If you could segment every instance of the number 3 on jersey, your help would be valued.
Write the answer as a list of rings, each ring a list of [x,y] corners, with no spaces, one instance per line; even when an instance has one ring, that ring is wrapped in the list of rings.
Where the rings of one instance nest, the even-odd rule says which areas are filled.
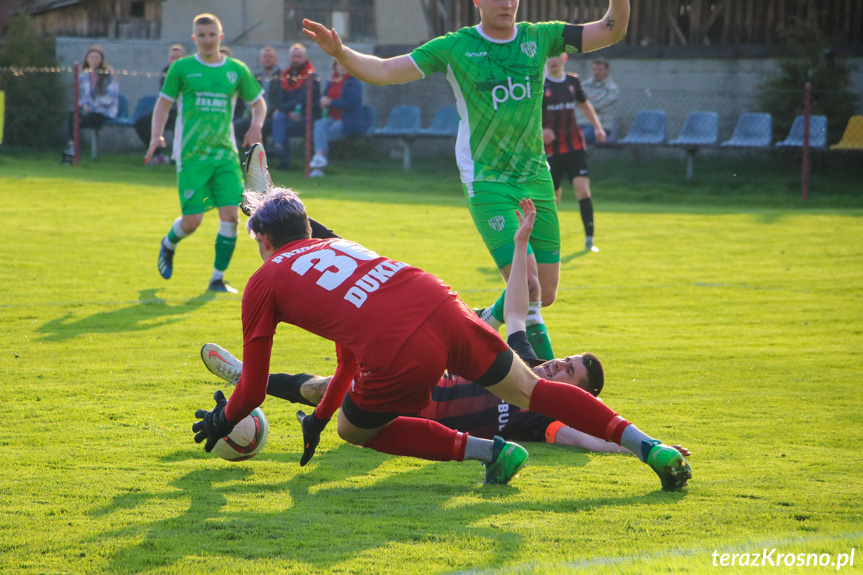
[[[354,275],[358,267],[357,261],[369,261],[382,258],[374,252],[354,243],[339,240],[330,243],[328,247],[337,249],[341,254],[332,249],[322,249],[305,254],[297,258],[291,266],[292,271],[304,276],[311,268],[323,273],[316,283],[328,291],[334,290]],[[384,260],[355,281],[353,286],[349,288],[344,298],[358,308],[366,301],[368,294],[375,291],[398,271],[408,266],[403,263]]]
[[[328,245],[348,255],[338,255],[332,249],[324,249],[308,253],[297,258],[290,268],[300,275],[304,275],[313,267],[318,271],[324,272],[316,283],[329,291],[335,289],[353,274],[357,267],[356,260],[367,261],[380,257],[379,255],[357,244],[341,240],[332,242]],[[329,268],[335,268],[332,272]]]

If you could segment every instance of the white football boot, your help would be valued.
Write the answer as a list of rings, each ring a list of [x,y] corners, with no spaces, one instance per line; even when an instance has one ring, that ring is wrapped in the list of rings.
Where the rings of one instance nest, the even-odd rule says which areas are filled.
[[[242,362],[236,358],[226,350],[216,344],[208,343],[201,348],[201,357],[203,362],[210,372],[232,385],[237,385],[240,379],[242,371]]]
[[[246,194],[262,194],[268,192],[273,186],[272,182],[268,169],[266,153],[262,144],[256,143],[251,145],[246,153],[246,157],[243,168],[246,181],[246,192],[243,196],[243,200],[240,207],[245,215],[250,216],[250,211],[247,200]]]

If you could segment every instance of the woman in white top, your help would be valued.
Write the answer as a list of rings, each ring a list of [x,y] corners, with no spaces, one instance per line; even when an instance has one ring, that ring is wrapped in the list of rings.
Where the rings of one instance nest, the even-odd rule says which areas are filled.
[[[104,53],[99,46],[91,46],[85,56],[83,68],[79,75],[79,91],[78,104],[80,111],[79,127],[99,130],[107,120],[116,118],[118,114],[119,94],[119,85],[110,66],[105,59]],[[69,141],[64,157],[73,155],[72,144],[74,115],[70,112],[68,126]]]

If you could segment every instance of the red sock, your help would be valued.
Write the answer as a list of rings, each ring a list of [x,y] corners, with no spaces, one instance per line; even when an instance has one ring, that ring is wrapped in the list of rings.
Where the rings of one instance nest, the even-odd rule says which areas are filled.
[[[450,429],[435,421],[409,417],[399,417],[382,429],[375,437],[365,443],[364,447],[370,448],[380,452],[394,455],[407,456],[437,461],[463,461],[468,434]]]
[[[600,401],[586,391],[571,385],[540,379],[536,385],[531,397],[529,409],[552,417],[581,432],[619,444],[622,431],[629,423]]]

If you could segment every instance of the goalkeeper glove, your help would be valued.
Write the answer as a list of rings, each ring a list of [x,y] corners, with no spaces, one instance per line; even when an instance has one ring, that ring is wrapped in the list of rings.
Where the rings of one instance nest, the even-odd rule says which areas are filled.
[[[304,448],[303,454],[299,464],[304,467],[312,457],[320,441],[320,437],[321,433],[331,419],[322,420],[317,418],[313,410],[312,414],[307,415],[302,411],[297,411],[297,418],[301,425],[303,434]]]
[[[210,453],[218,440],[229,434],[235,428],[235,423],[228,421],[224,414],[227,401],[221,389],[214,394],[214,398],[216,405],[212,411],[207,411],[203,409],[198,409],[194,415],[202,420],[193,424],[192,431],[196,433],[194,439],[196,443],[200,443],[206,439],[204,450]]]

